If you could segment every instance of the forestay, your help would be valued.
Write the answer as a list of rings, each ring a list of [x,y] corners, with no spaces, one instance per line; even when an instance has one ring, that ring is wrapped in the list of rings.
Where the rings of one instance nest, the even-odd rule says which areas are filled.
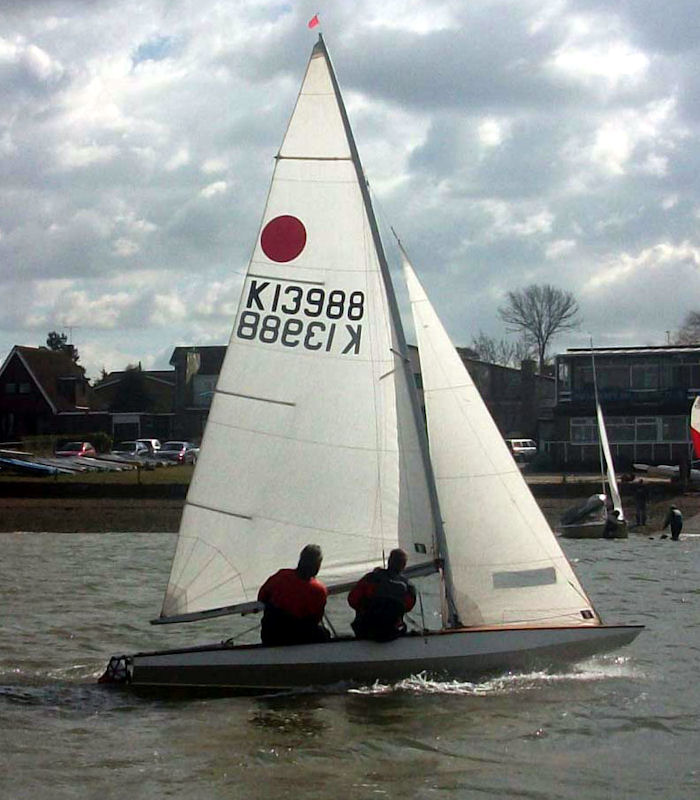
[[[451,569],[455,604],[463,625],[542,625],[561,626],[601,624],[598,617],[525,482],[500,433],[404,254],[403,262],[418,342],[432,464],[447,545],[447,555]]]
[[[299,550],[310,541],[321,544],[325,558],[320,576],[328,585],[355,580],[382,562],[391,548],[400,545],[408,551],[410,565],[435,559],[434,530],[427,482],[404,370],[398,368],[396,332],[391,318],[368,207],[357,176],[361,173],[322,40],[313,52],[276,164],[258,239],[247,272],[234,327],[212,403],[196,470],[190,487],[160,621],[189,618],[223,607],[239,608],[256,599],[259,586],[277,568],[295,565]]]

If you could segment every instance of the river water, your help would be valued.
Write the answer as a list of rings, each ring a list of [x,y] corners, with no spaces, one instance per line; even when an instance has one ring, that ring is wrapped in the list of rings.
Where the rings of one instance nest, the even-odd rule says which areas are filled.
[[[531,800],[597,798],[696,798],[700,796],[700,536],[678,541],[635,537],[622,541],[564,541],[565,550],[604,619],[648,626],[632,646],[562,672],[510,675],[477,683],[432,683],[418,677],[398,685],[299,693],[273,697],[204,699],[184,701],[143,699],[95,683],[110,654],[229,638],[235,625],[250,626],[250,620],[152,628],[147,621],[158,614],[175,542],[174,534],[0,534],[0,632],[0,796],[3,800],[85,798],[244,798],[248,799],[367,798],[527,798]]]

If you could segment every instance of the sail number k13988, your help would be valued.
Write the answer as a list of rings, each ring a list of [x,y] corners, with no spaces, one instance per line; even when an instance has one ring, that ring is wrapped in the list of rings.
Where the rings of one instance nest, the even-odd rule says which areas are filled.
[[[365,296],[363,291],[326,290],[319,287],[303,287],[293,284],[283,284],[253,279],[248,286],[245,303],[238,320],[236,334],[239,339],[255,340],[265,344],[280,344],[289,348],[301,347],[313,351],[322,351],[354,355],[360,352],[362,325],[365,309]]]

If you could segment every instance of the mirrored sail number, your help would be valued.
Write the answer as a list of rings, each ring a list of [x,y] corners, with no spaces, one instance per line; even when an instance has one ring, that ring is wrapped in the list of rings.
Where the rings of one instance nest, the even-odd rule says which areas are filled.
[[[239,339],[259,341],[264,344],[278,344],[292,348],[301,347],[311,351],[335,352],[344,355],[355,355],[360,353],[362,333],[362,322],[365,312],[365,296],[363,291],[328,290],[315,286],[286,285],[266,280],[252,279],[248,287],[244,306],[239,317],[236,334]]]

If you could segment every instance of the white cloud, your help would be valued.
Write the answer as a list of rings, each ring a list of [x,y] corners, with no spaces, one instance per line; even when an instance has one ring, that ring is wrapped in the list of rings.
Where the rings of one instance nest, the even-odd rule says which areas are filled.
[[[99,145],[93,142],[85,144],[76,144],[69,141],[60,145],[57,151],[57,162],[61,169],[68,170],[90,166],[94,164],[107,162],[115,158],[119,151],[117,147],[112,145]]]
[[[637,282],[648,281],[655,270],[671,267],[675,268],[684,265],[696,268],[700,267],[700,247],[685,241],[677,245],[667,242],[661,242],[634,255],[624,252],[613,258],[609,259],[602,269],[594,273],[584,286],[584,291],[590,291],[595,290],[605,285],[622,284],[628,279],[632,279]]]
[[[700,190],[697,48],[682,3],[650,15],[650,4],[540,0],[464,2],[460,0],[360,0],[319,10],[382,226],[393,225],[406,241],[427,288],[460,344],[481,330],[503,335],[496,311],[504,291],[536,279],[582,294],[588,328],[604,330],[610,344],[662,335],[693,299],[699,242]],[[227,342],[243,272],[254,243],[274,161],[316,33],[305,28],[315,6],[211,2],[206,14],[191,0],[115,0],[111,3],[57,2],[6,3],[0,40],[0,180],[0,263],[9,267],[0,289],[14,300],[0,309],[0,350],[7,352],[14,343],[43,343],[48,330],[72,323],[74,340],[91,372],[135,362],[165,364],[175,344]],[[645,321],[659,318],[659,297],[670,297],[665,318],[652,330]],[[682,295],[672,274],[681,270],[686,284]]]
[[[571,253],[576,247],[576,240],[557,240],[550,243],[546,246],[545,253],[546,258],[550,260],[554,260]]]
[[[225,193],[228,189],[228,185],[226,181],[219,181],[212,183],[202,189],[200,193],[203,198],[211,198],[219,194]]]
[[[650,61],[647,55],[631,47],[625,41],[612,41],[610,42],[593,42],[586,46],[577,46],[567,42],[554,54],[550,64],[552,69],[573,82],[577,82],[590,86],[602,86],[612,90],[623,84],[638,84],[644,79],[649,67]]]

